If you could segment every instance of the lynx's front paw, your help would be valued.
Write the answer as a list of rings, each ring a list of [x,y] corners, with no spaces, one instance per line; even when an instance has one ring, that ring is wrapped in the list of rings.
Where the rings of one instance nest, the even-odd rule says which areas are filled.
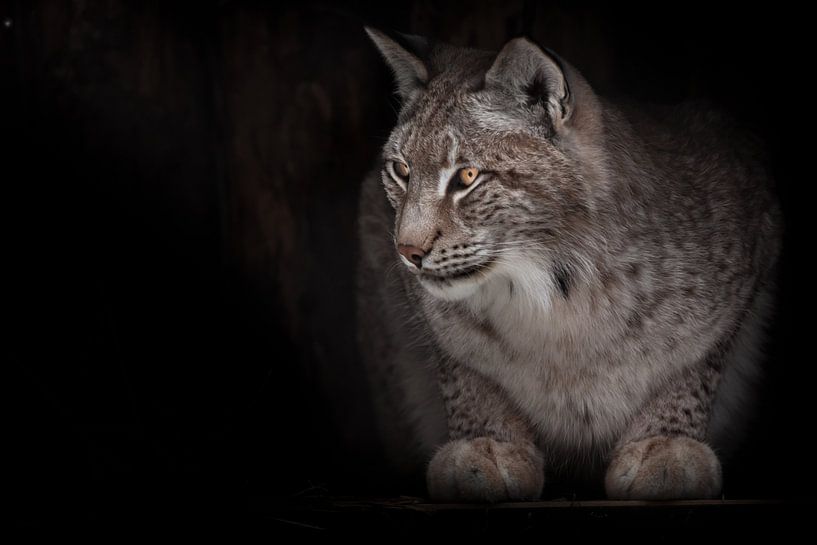
[[[442,501],[493,502],[537,499],[541,493],[544,483],[543,457],[533,444],[502,442],[485,437],[450,441],[439,450],[432,459],[427,470],[427,482],[430,496],[433,500]]]
[[[676,437],[656,436],[647,439],[626,444],[615,452],[606,473],[605,484],[607,495],[613,499],[636,499],[651,500],[709,498],[717,496],[721,490],[721,465],[711,448],[703,443],[687,437]]]

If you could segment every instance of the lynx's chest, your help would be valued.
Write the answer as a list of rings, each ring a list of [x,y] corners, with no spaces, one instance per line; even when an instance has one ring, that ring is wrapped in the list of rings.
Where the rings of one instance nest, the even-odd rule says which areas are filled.
[[[575,293],[571,302],[559,297],[557,288],[534,293],[506,281],[492,283],[471,301],[438,305],[428,314],[437,341],[445,352],[502,386],[514,405],[527,416],[544,441],[561,448],[585,450],[609,444],[621,431],[655,385],[661,381],[668,371],[665,365],[657,365],[638,345],[621,337],[618,322],[613,314],[591,309]]]

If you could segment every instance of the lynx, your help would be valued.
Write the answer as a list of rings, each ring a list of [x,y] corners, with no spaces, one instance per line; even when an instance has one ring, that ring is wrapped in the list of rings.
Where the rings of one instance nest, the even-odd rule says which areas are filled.
[[[412,37],[393,38],[375,29],[366,29],[395,76],[401,108],[376,169],[364,180],[359,215],[360,254],[358,274],[359,342],[370,376],[385,451],[397,468],[423,468],[430,497],[438,501],[507,501],[539,498],[550,475],[580,475],[597,481],[612,499],[706,498],[720,495],[723,463],[740,446],[760,373],[762,340],[772,304],[782,220],[754,140],[738,131],[726,117],[696,104],[657,108],[624,106],[598,96],[580,73],[565,60],[525,38],[512,39],[497,53],[462,48]]]

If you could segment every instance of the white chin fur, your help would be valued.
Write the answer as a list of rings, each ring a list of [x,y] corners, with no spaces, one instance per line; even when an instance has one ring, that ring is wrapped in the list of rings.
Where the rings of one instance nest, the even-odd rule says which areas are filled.
[[[484,275],[478,275],[458,280],[448,281],[442,283],[433,281],[425,280],[421,277],[420,280],[421,285],[433,296],[439,299],[447,301],[457,301],[469,298],[474,295],[486,279]]]

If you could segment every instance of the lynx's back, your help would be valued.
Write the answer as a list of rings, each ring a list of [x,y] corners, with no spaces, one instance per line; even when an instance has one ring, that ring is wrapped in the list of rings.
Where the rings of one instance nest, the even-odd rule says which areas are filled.
[[[512,42],[499,54],[415,42],[416,56],[376,33],[373,37],[395,71],[403,106],[377,167],[364,181],[359,214],[360,252],[358,283],[359,343],[369,371],[384,447],[394,464],[409,472],[422,468],[435,451],[451,439],[491,434],[511,441],[516,418],[532,433],[550,471],[568,468],[597,473],[609,462],[614,446],[652,434],[700,438],[725,457],[737,443],[759,371],[763,324],[770,310],[781,223],[767,175],[757,159],[757,146],[710,109],[695,104],[653,111],[616,105],[596,95],[575,68],[525,41]],[[506,399],[508,417],[495,424],[491,415],[503,412]],[[656,394],[666,390],[675,401],[666,402]]]

